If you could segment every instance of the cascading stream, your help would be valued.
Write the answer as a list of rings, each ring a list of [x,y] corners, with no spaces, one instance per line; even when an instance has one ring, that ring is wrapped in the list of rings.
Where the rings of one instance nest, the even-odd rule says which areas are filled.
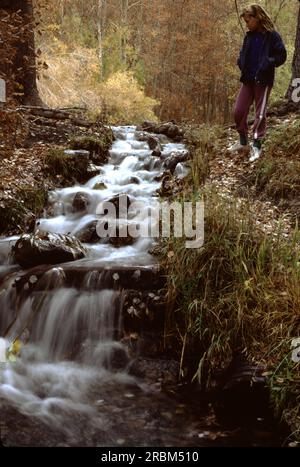
[[[5,278],[0,289],[0,334],[7,344],[14,342],[21,346],[21,355],[16,361],[2,364],[0,371],[0,399],[3,407],[11,407],[24,415],[43,422],[67,436],[68,442],[77,444],[82,433],[74,428],[74,419],[82,416],[90,430],[96,430],[98,434],[97,442],[101,444],[122,444],[117,438],[117,431],[127,432],[123,442],[143,442],[141,436],[119,427],[119,416],[114,422],[114,413],[131,410],[127,403],[134,398],[136,410],[144,414],[152,393],[142,382],[127,373],[129,359],[126,348],[118,341],[122,328],[122,292],[103,287],[104,276],[99,270],[99,266],[145,267],[153,265],[155,261],[148,251],[156,240],[150,237],[135,238],[130,244],[116,246],[105,239],[84,243],[88,253],[86,257],[70,264],[46,267],[44,271],[25,276],[25,272],[12,262],[9,252],[17,237],[0,240],[0,278]],[[37,229],[55,233],[77,235],[98,221],[97,209],[101,203],[119,194],[128,195],[132,201],[141,203],[142,208],[139,213],[139,222],[149,223],[149,207],[157,197],[155,193],[161,184],[157,177],[163,174],[163,160],[173,152],[185,152],[184,145],[171,143],[164,144],[161,158],[153,157],[146,141],[138,141],[135,137],[135,127],[114,127],[117,138],[111,149],[109,162],[100,169],[100,174],[90,180],[84,185],[55,190],[49,197],[52,215],[39,220]],[[66,277],[68,269],[84,270],[80,286],[69,285]],[[139,422],[149,433],[144,435],[146,444],[151,441],[150,431],[157,443],[157,425],[144,421]],[[74,207],[75,198],[79,193],[85,203],[79,210]],[[179,173],[184,175],[186,168],[180,163]],[[128,224],[135,221],[133,217],[125,220]],[[22,276],[27,278],[22,284]]]
[[[99,238],[97,227],[101,221],[99,206],[121,194],[132,204],[139,202],[139,211],[126,215],[119,209],[118,228],[133,226],[137,223],[149,226],[151,209],[157,201],[156,191],[161,185],[161,178],[168,166],[178,178],[184,177],[188,171],[187,166],[172,156],[173,152],[182,155],[186,152],[184,145],[167,142],[165,136],[161,142],[163,150],[160,156],[152,154],[147,141],[150,134],[138,134],[134,126],[112,128],[117,138],[111,149],[108,163],[98,169],[100,173],[85,184],[56,190],[50,194],[48,215],[39,220],[36,229],[56,234],[72,234],[83,243],[87,253],[83,259],[53,266],[42,265],[26,270],[14,263],[10,252],[18,237],[0,238],[0,445],[13,446],[165,446],[279,445],[272,432],[263,441],[258,435],[242,431],[239,436],[235,430],[231,438],[213,420],[214,416],[202,403],[202,398],[189,392],[182,398],[169,397],[160,391],[161,381],[171,375],[169,367],[174,363],[176,376],[179,369],[175,361],[142,358],[142,372],[132,372],[132,364],[139,363],[130,361],[129,347],[124,344],[127,337],[123,323],[125,300],[124,290],[133,291],[144,281],[144,290],[156,290],[155,259],[148,251],[157,241],[152,235],[123,239]],[[131,374],[141,374],[140,380]]]

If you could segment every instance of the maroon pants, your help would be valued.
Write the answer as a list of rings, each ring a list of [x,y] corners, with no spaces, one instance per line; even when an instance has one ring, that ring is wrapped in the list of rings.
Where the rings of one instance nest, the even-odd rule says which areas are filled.
[[[266,123],[266,111],[268,100],[272,87],[270,86],[263,86],[253,83],[243,83],[236,100],[234,110],[234,117],[237,131],[243,135],[248,135],[248,123],[247,121],[250,108],[255,100],[255,119],[253,127],[253,133],[254,139],[262,139],[265,135],[267,126]]]

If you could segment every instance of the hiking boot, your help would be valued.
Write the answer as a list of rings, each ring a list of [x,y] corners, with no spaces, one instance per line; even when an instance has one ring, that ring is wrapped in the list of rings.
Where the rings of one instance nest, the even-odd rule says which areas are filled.
[[[232,153],[237,152],[241,152],[246,150],[250,148],[249,147],[248,144],[242,144],[238,141],[226,149]]]
[[[253,145],[251,148],[249,160],[250,162],[254,162],[256,160],[261,156],[262,150],[262,149],[258,147]]]

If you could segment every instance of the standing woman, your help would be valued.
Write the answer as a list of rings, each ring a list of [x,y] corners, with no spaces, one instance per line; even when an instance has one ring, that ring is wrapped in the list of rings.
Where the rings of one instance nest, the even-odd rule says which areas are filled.
[[[255,3],[244,9],[241,15],[245,22],[248,28],[237,63],[241,71],[241,79],[242,85],[236,100],[234,110],[234,117],[237,130],[239,134],[239,141],[229,148],[230,152],[240,151],[249,148],[248,143],[248,125],[247,121],[250,108],[255,100],[255,119],[253,127],[253,142],[250,153],[250,162],[252,162],[260,157],[262,149],[262,141],[266,132],[266,110],[269,96],[274,83],[275,73],[275,68],[285,63],[287,56],[286,49],[281,37],[275,29],[274,25],[268,14],[260,5]]]

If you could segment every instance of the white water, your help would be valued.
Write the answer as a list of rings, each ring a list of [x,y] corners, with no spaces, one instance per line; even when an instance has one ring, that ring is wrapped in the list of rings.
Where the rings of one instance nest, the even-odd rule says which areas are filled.
[[[127,374],[127,351],[117,340],[122,330],[121,318],[122,296],[119,291],[88,289],[94,279],[93,266],[109,262],[120,265],[150,265],[155,261],[147,251],[155,241],[151,238],[139,238],[132,245],[117,248],[99,239],[98,243],[85,245],[88,249],[88,258],[75,262],[77,266],[90,264],[91,272],[87,274],[81,290],[66,286],[63,268],[55,266],[42,277],[43,290],[30,293],[26,283],[21,294],[13,287],[15,276],[7,278],[0,290],[0,330],[8,345],[17,339],[21,342],[21,355],[16,362],[3,364],[0,370],[0,400],[13,406],[23,413],[40,419],[67,432],[72,430],[72,418],[76,412],[91,416],[94,425],[103,430],[109,430],[109,420],[95,409],[99,401],[108,397],[113,386],[114,391],[124,391],[127,386],[142,387],[139,382]],[[125,139],[115,141],[110,152],[110,161],[100,169],[101,173],[83,185],[56,190],[50,196],[54,217],[40,219],[39,228],[51,232],[76,234],[82,228],[98,218],[96,211],[98,204],[120,193],[128,194],[132,200],[142,202],[144,206],[144,219],[147,223],[148,208],[156,197],[155,192],[161,185],[153,179],[163,172],[162,160],[152,157],[147,143],[134,140],[135,127],[117,127],[113,130],[123,133]],[[10,264],[9,253],[11,246],[18,237],[0,240],[0,277],[17,267]],[[72,202],[77,192],[88,194],[89,204],[84,214],[72,212]],[[185,146],[170,143],[164,146],[163,159],[175,151],[183,151]],[[105,183],[106,188],[101,190],[93,188],[97,183]],[[186,172],[184,167],[179,167],[179,176]],[[134,176],[139,183],[131,183]]]

